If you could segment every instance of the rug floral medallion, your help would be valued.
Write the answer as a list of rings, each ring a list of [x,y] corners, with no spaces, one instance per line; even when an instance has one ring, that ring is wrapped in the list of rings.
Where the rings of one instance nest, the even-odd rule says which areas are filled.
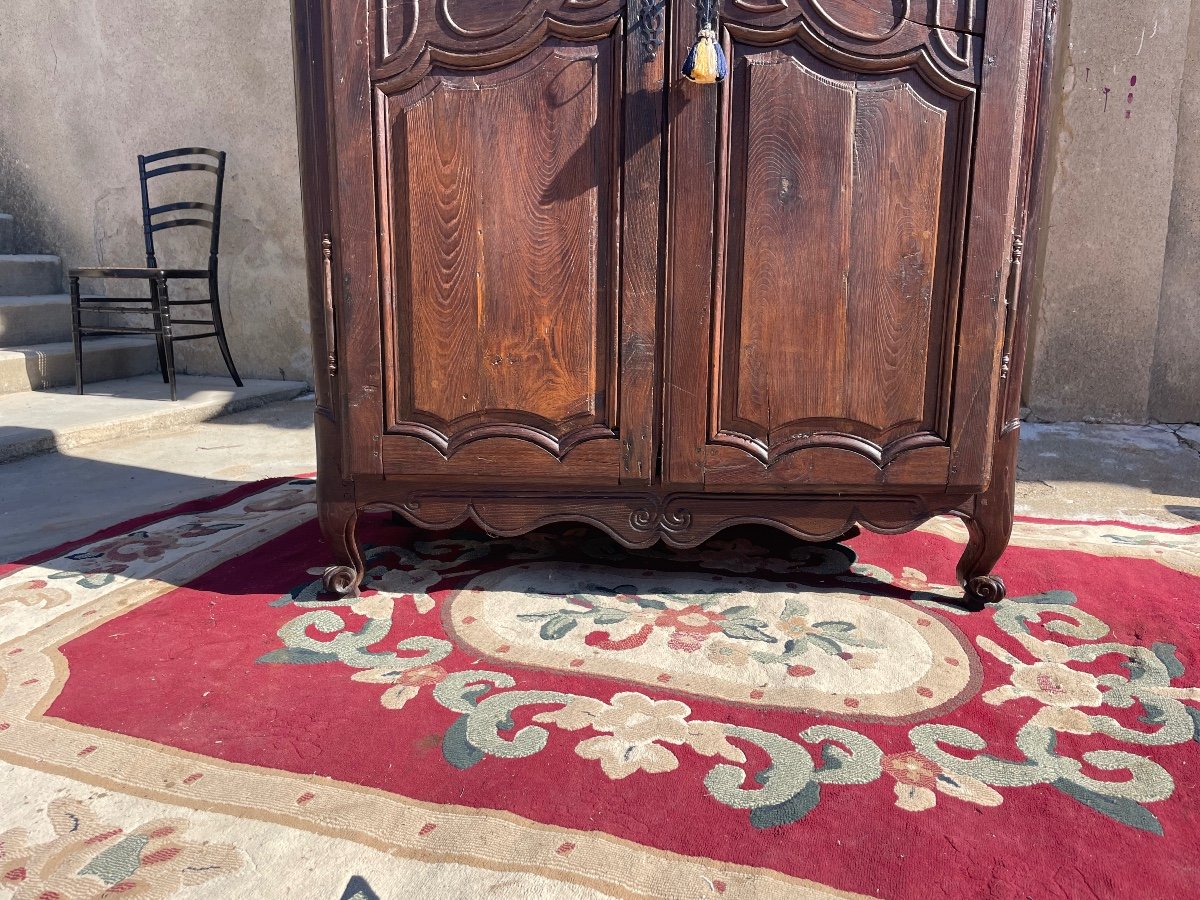
[[[497,540],[470,528],[427,534],[376,517],[362,528],[369,568],[361,597],[341,599],[322,593],[318,573],[328,557],[313,520],[312,483],[299,479],[260,485],[106,533],[32,564],[0,566],[0,792],[21,800],[0,813],[0,896],[385,896],[493,891],[497,896],[827,897],[1193,895],[1200,810],[1200,528],[1167,530],[1116,523],[1019,522],[1003,566],[1010,599],[976,613],[958,609],[951,574],[965,535],[956,523],[937,519],[912,534],[809,546],[765,530],[731,531],[692,551],[627,551],[591,528],[563,527]],[[295,884],[295,859],[311,860],[312,875]]]

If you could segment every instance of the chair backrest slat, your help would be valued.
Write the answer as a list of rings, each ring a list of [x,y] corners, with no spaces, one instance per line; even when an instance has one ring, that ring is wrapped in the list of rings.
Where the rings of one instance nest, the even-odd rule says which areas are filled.
[[[168,212],[180,210],[202,210],[211,213],[215,213],[216,208],[214,204],[201,202],[181,201],[158,206],[150,209],[148,214],[155,216]]]
[[[196,156],[205,155],[216,158],[222,155],[222,151],[201,147],[191,147],[189,148],[179,148],[142,156],[141,158],[148,164],[157,162],[163,159],[174,158],[184,156]]]
[[[210,220],[202,219],[186,218],[172,220],[156,223],[151,226],[151,231],[156,232],[176,227],[191,226],[198,226],[210,228],[214,228],[214,223]]]
[[[150,178],[173,173],[188,171],[207,171],[215,174],[219,172],[218,166],[206,163],[178,163],[159,167],[153,170],[147,170],[145,177]]]
[[[175,227],[196,226],[208,228],[211,232],[209,260],[209,271],[215,278],[220,234],[221,207],[226,156],[225,152],[198,147],[175,149],[138,157],[143,213],[143,226],[148,267],[158,267],[153,236],[157,232]],[[195,201],[176,201],[154,206],[150,205],[149,182],[152,178],[186,172],[202,172],[216,176],[211,202]],[[208,212],[210,218],[194,216],[162,220],[161,216],[180,211]],[[150,168],[151,165],[166,160],[197,156],[208,157],[214,161],[188,161],[174,162]]]

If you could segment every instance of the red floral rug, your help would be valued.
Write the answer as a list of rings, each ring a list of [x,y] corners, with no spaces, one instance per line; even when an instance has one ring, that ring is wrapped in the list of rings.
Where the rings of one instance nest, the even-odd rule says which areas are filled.
[[[361,897],[496,895],[729,897],[1194,896],[1200,874],[1200,530],[1021,520],[1003,565],[1010,599],[978,613],[955,609],[951,574],[964,537],[958,524],[940,519],[909,535],[809,546],[763,529],[729,532],[693,551],[625,551],[594,529],[566,526],[512,539],[490,539],[471,528],[430,535],[374,517],[361,528],[370,569],[362,597],[343,601],[320,592],[319,570],[329,559],[314,522],[309,480],[268,483],[122,527],[29,564],[0,566],[0,870],[0,897],[166,896]]]

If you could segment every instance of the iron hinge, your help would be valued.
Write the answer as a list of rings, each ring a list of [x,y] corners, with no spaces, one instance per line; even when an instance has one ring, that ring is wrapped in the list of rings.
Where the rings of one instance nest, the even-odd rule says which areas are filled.
[[[332,251],[333,246],[331,237],[327,234],[323,237],[322,244],[323,278],[324,288],[324,306],[325,340],[327,355],[327,370],[330,377],[336,377],[338,369],[338,363],[336,333],[336,324],[333,293]]]
[[[1023,253],[1023,238],[1019,235],[1013,235],[1009,277],[1005,299],[1005,325],[1003,351],[1000,375],[1002,381],[1008,378],[1012,365],[1014,335],[1017,320],[1016,309],[1019,296]]]

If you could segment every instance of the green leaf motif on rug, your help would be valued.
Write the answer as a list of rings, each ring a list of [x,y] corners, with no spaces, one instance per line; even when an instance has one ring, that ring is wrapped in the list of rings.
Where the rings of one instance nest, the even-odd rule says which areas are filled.
[[[320,652],[303,647],[289,647],[272,651],[260,657],[256,662],[264,664],[295,664],[304,665],[338,661],[339,656],[335,653]]]
[[[1107,795],[1090,790],[1068,780],[1061,779],[1051,784],[1061,791],[1109,818],[1126,825],[1161,837],[1163,833],[1161,823],[1150,811],[1136,801],[1123,797]]]
[[[465,770],[482,761],[487,756],[484,752],[470,743],[466,737],[466,729],[470,716],[462,714],[444,734],[442,742],[442,750],[444,758],[455,768],[459,770]]]
[[[755,828],[763,829],[793,824],[801,820],[816,807],[820,799],[820,785],[811,781],[804,789],[785,802],[776,805],[754,809],[750,811],[750,822]]]
[[[124,881],[136,872],[141,864],[140,854],[149,842],[149,837],[139,834],[133,834],[124,838],[118,843],[102,851],[79,871],[79,875],[94,875],[107,885],[111,886]]]

